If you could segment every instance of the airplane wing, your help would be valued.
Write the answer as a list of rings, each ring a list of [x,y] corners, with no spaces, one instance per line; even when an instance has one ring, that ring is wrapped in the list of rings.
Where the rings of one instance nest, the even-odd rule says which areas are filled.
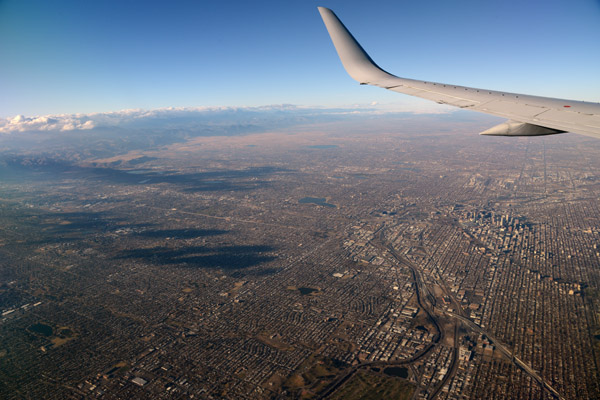
[[[319,11],[343,65],[350,76],[361,84],[367,84],[457,107],[473,110],[510,119],[508,121],[482,132],[483,135],[513,136],[533,136],[572,132],[600,138],[600,104],[587,102],[542,97],[481,89],[397,77],[380,68],[370,57],[338,18],[332,10],[319,6]]]

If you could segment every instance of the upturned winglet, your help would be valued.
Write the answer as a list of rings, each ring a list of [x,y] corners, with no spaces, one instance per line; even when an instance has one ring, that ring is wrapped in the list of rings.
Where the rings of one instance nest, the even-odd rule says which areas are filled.
[[[371,58],[343,24],[331,9],[323,7],[318,7],[319,11],[340,59],[345,69],[350,76],[361,84],[373,84],[373,82],[380,81],[394,76],[381,69]]]

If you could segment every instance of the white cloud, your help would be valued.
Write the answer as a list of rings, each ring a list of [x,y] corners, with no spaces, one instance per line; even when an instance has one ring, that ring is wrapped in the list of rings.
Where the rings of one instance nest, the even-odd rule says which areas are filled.
[[[160,109],[149,110],[135,109],[129,109],[112,112],[81,114],[65,114],[28,117],[20,115],[10,118],[0,118],[0,133],[8,134],[20,132],[41,131],[53,131],[60,132],[78,130],[88,130],[100,127],[109,127],[151,124],[159,120],[167,120],[198,117],[211,112],[228,111],[236,110],[238,108],[226,107],[216,107],[178,108],[171,107]],[[275,106],[273,107],[264,107],[246,108],[246,110],[260,110],[286,107],[290,106]]]
[[[93,121],[89,120],[86,116],[72,115],[64,115],[42,116],[28,117],[19,115],[12,118],[0,119],[0,133],[8,133],[32,131],[58,131],[81,130],[92,129],[94,126]]]
[[[134,109],[129,109],[112,112],[81,114],[65,114],[29,117],[20,115],[10,118],[0,118],[0,134],[8,134],[24,132],[55,132],[84,131],[99,128],[121,127],[126,128],[159,128],[192,129],[202,123],[219,121],[218,116],[225,123],[249,123],[275,112],[276,118],[296,117],[331,116],[347,114],[356,115],[376,115],[403,112],[408,112],[417,114],[426,113],[448,113],[451,109],[430,103],[424,104],[411,104],[397,103],[382,104],[375,102],[368,104],[334,108],[320,107],[303,107],[285,104],[256,107],[195,107],[177,108],[173,107],[150,110]]]

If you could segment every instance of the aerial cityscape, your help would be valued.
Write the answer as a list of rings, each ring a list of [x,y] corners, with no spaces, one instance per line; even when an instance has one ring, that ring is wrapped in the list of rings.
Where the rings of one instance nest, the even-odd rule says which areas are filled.
[[[113,151],[123,145],[117,138],[66,150],[64,145],[3,154],[0,163],[0,398],[41,398],[355,399],[362,398],[435,399],[591,399],[600,397],[600,257],[599,140],[571,134],[545,138],[489,138],[476,135],[478,120],[435,124],[426,116],[406,118],[394,130],[363,122],[358,130],[340,122],[229,136],[204,136]]]
[[[0,400],[43,399],[363,400],[600,399],[600,91],[598,46],[600,9],[599,1],[449,1],[393,2],[379,0],[175,2],[147,1],[2,0],[0,10]]]

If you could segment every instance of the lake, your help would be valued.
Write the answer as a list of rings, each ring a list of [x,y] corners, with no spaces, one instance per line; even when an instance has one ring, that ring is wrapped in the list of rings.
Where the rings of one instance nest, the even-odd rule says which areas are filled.
[[[314,204],[327,207],[333,208],[337,208],[337,206],[326,202],[326,198],[306,197],[299,200],[299,203],[304,204]]]

